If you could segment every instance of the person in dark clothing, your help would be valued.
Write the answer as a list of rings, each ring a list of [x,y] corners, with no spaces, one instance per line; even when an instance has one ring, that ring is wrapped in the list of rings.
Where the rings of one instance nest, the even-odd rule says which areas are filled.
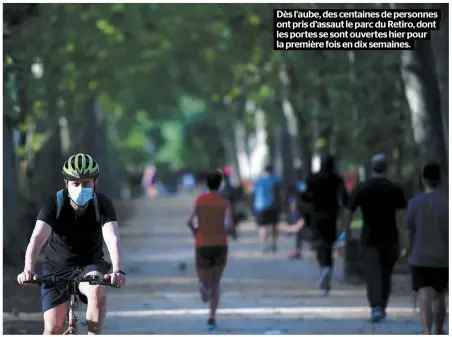
[[[263,253],[270,251],[274,253],[277,251],[278,226],[279,217],[281,209],[281,180],[274,172],[272,165],[268,165],[260,177],[255,182],[253,188],[253,210],[259,229],[259,236],[261,247]],[[268,233],[268,226],[271,230],[271,244],[267,245]]]
[[[335,158],[331,155],[325,155],[321,161],[321,168],[319,172],[309,177],[306,182],[306,191],[303,198],[304,201],[310,204],[312,211],[312,223],[317,241],[317,259],[322,271],[319,285],[326,295],[327,295],[331,287],[331,283],[333,263],[333,246],[337,236],[337,223],[339,212],[341,207],[339,200],[341,201],[343,206],[348,205],[348,195],[345,188],[344,180],[335,171]]]
[[[289,204],[289,207],[296,207],[296,210],[289,210],[289,214],[297,214],[297,217],[303,217],[304,221],[303,229],[295,233],[295,245],[294,249],[290,252],[288,258],[291,259],[302,259],[302,243],[306,237],[307,230],[309,230],[309,210],[306,204],[302,200],[302,195],[306,192],[306,188],[305,175],[303,169],[298,169],[297,181],[295,187],[293,202]],[[286,219],[289,220],[295,220],[294,224],[297,223],[298,219]]]
[[[223,171],[223,182],[224,184],[221,190],[220,189],[220,194],[228,200],[230,209],[233,216],[234,217],[235,213],[235,206],[236,202],[235,193],[235,189],[233,185],[232,184],[230,176],[231,176],[231,170],[229,167],[225,167]],[[234,223],[232,229],[229,234],[235,241],[238,238],[237,227],[237,221],[234,219]]]
[[[377,323],[386,317],[386,311],[391,291],[391,275],[399,255],[399,238],[397,224],[397,210],[402,210],[406,208],[406,200],[402,189],[386,177],[388,169],[388,160],[384,154],[379,154],[372,157],[371,164],[371,177],[366,181],[360,184],[353,190],[344,220],[345,233],[349,233],[349,228],[353,213],[359,207],[362,213],[363,223],[361,234],[361,246],[365,269],[365,276],[368,302],[371,308],[371,321]]]
[[[434,334],[447,334],[443,329],[446,314],[445,295],[448,289],[449,273],[449,204],[447,195],[439,191],[441,180],[441,169],[438,164],[433,162],[426,165],[423,170],[422,180],[426,192],[416,196],[409,201],[406,217],[406,225],[410,233],[409,260],[411,267],[413,291],[419,292],[421,317],[424,334],[431,334],[433,323],[435,323],[435,329]]]
[[[289,197],[289,209],[286,218],[286,222],[290,225],[297,225],[301,217],[302,217],[297,206],[296,197]],[[289,258],[294,259],[302,259],[302,250],[303,236],[304,232],[302,227],[296,232],[289,235],[295,235],[295,249],[290,253]]]

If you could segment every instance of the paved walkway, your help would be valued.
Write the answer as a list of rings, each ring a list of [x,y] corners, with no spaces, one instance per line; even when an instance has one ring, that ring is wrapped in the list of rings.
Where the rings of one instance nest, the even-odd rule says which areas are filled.
[[[387,322],[374,326],[367,321],[369,313],[363,287],[341,284],[341,274],[336,273],[332,291],[328,297],[322,296],[316,286],[318,272],[313,260],[309,258],[302,261],[287,261],[286,256],[293,244],[293,238],[281,237],[279,253],[262,256],[259,250],[254,225],[250,223],[242,225],[240,241],[231,243],[229,262],[224,276],[221,309],[218,315],[219,328],[217,334],[261,334],[270,332],[284,334],[415,334],[421,332],[417,316],[413,313],[411,296],[397,290],[391,302]],[[137,201],[134,214],[121,229],[121,237],[125,267],[128,277],[128,286],[120,290],[109,290],[107,319],[104,334],[206,334],[207,309],[199,297],[193,262],[193,243],[185,224],[185,220],[193,198],[185,197]],[[41,319],[41,314],[27,314],[27,319]],[[178,269],[182,261],[187,267],[185,271]],[[408,282],[400,279],[396,284]]]

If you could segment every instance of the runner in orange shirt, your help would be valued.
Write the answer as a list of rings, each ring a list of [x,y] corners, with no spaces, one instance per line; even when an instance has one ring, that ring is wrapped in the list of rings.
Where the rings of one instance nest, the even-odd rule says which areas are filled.
[[[216,328],[216,311],[218,307],[220,295],[220,282],[227,260],[228,250],[227,239],[228,233],[233,229],[232,216],[229,205],[228,200],[218,193],[223,179],[221,171],[215,171],[207,175],[206,180],[208,192],[201,194],[196,200],[194,206],[187,223],[194,236],[196,253],[195,258],[197,274],[200,284],[200,289],[201,299],[206,303],[210,301],[210,315],[208,321],[208,327],[211,331]],[[197,218],[197,225],[194,224],[194,218]]]

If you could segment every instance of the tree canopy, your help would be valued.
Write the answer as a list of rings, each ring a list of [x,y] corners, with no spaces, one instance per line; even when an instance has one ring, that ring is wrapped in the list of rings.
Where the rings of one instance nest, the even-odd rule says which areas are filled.
[[[177,168],[199,169],[232,164],[241,178],[251,178],[268,162],[276,162],[287,179],[293,176],[293,168],[302,165],[310,171],[313,154],[325,151],[336,152],[344,169],[363,166],[374,152],[385,152],[392,158],[393,174],[408,185],[414,181],[422,161],[434,158],[447,166],[448,102],[444,72],[448,56],[443,49],[448,43],[447,34],[438,34],[433,41],[419,41],[414,51],[273,51],[273,8],[280,7],[307,9],[327,5],[320,4],[4,4],[4,134],[9,160],[4,162],[6,180],[17,179],[17,186],[31,186],[36,196],[43,196],[58,187],[59,182],[42,184],[53,180],[58,175],[65,157],[76,150],[93,153],[101,164],[103,187],[118,198],[122,184],[131,176],[139,174],[147,163],[160,163]],[[336,4],[340,8],[376,8],[387,4]],[[422,88],[414,97],[406,92],[415,86]],[[448,27],[448,17],[443,16],[441,32]],[[424,8],[445,7],[440,4],[423,4]],[[19,199],[30,195],[19,190],[16,194]]]

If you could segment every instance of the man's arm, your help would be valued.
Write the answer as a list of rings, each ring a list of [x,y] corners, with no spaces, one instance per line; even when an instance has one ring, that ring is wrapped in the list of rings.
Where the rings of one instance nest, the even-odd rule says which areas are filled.
[[[25,261],[24,270],[34,273],[34,270],[37,258],[42,248],[49,238],[51,234],[52,230],[50,225],[40,220],[37,220],[36,224],[30,239],[25,255]]]
[[[226,210],[225,217],[227,222],[227,226],[226,230],[229,232],[232,232],[234,228],[233,221],[233,216],[231,207],[229,202],[229,204]]]
[[[114,272],[123,269],[122,262],[120,243],[119,234],[119,226],[115,208],[111,200],[105,197],[101,198],[101,203],[103,207],[103,219],[102,232],[104,241],[107,247]]]
[[[361,190],[361,186],[358,186],[352,191],[351,196],[348,200],[348,204],[343,205],[346,207],[346,208],[343,215],[342,227],[342,231],[346,233],[346,235],[349,234],[350,230],[350,226],[352,221],[354,212],[355,212],[359,205],[362,192]]]
[[[414,215],[414,211],[415,207],[413,207],[414,202],[413,199],[409,202],[407,210],[404,217],[404,229],[409,232],[408,233],[408,240],[405,254],[403,254],[407,257],[410,256],[412,250],[414,238],[415,230]]]
[[[120,243],[119,234],[119,230],[118,221],[111,221],[104,224],[102,228],[103,238],[109,252],[110,258],[112,263],[113,271],[122,270],[122,261]]]
[[[190,214],[187,221],[187,225],[191,231],[194,236],[196,233],[196,229],[193,222],[194,222],[194,218],[196,217],[196,208],[197,202],[195,202],[195,205],[194,205]]]
[[[342,207],[345,208],[348,206],[349,202],[349,196],[345,187],[345,183],[342,177],[340,177],[339,186],[339,193],[340,199],[342,203]]]

